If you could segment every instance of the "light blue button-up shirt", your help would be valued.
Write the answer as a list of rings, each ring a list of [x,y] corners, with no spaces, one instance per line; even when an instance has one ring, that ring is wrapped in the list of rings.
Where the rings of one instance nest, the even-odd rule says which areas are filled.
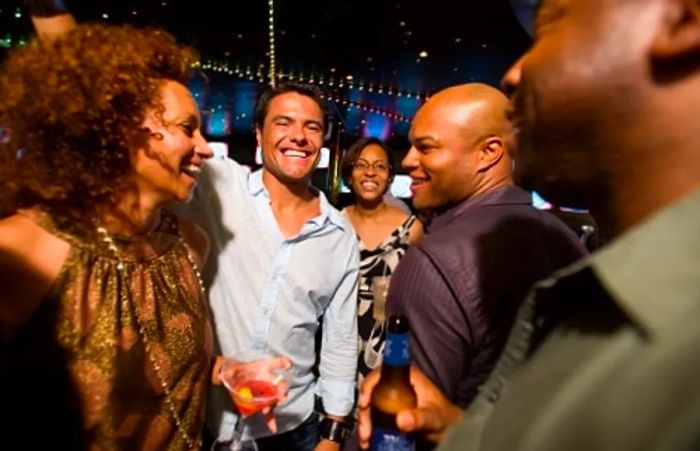
[[[334,415],[348,415],[353,407],[357,357],[357,335],[356,314],[359,256],[355,233],[344,217],[331,206],[322,192],[318,192],[321,214],[307,222],[297,236],[285,239],[278,227],[260,171],[250,174],[232,159],[212,159],[207,162],[194,198],[184,213],[208,231],[213,247],[205,272],[218,349],[225,357],[255,350],[289,356],[293,362],[292,381],[287,401],[275,409],[279,433],[294,429],[313,413],[315,392],[320,394],[327,412]],[[236,419],[230,398],[223,387],[211,387],[206,421],[222,441],[231,438]],[[324,321],[318,381],[312,372],[316,357],[314,339],[322,316]],[[271,434],[262,422],[248,421],[247,436],[261,437]]]

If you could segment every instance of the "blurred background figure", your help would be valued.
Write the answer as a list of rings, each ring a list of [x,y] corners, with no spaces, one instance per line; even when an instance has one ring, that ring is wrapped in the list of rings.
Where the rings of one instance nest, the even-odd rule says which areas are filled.
[[[58,443],[70,449],[195,449],[199,448],[206,388],[210,380],[211,337],[199,268],[208,253],[207,235],[193,224],[179,219],[166,207],[190,200],[203,164],[212,154],[200,131],[200,118],[196,102],[186,87],[196,55],[162,30],[141,30],[130,26],[76,25],[62,13],[57,24],[48,15],[35,22],[42,40],[14,50],[4,64],[0,80],[0,123],[5,130],[0,145],[0,282],[0,330],[2,334],[2,398],[11,433],[2,435],[8,449],[47,447]],[[43,419],[40,434],[35,434],[37,411]]]
[[[358,371],[360,380],[374,368],[380,364],[385,335],[384,327],[386,294],[390,277],[409,245],[416,243],[423,234],[422,226],[415,216],[387,203],[385,199],[395,174],[395,168],[391,158],[391,153],[382,141],[376,138],[370,137],[360,139],[351,146],[346,153],[341,164],[341,171],[344,183],[351,189],[355,199],[354,204],[345,208],[343,212],[350,220],[359,238],[360,256],[360,275],[358,317],[360,348]]]
[[[581,241],[586,247],[589,252],[593,252],[605,244],[605,239],[600,233],[599,227],[590,213],[584,210],[577,210],[553,206],[546,211],[556,216],[571,228],[577,235]]]

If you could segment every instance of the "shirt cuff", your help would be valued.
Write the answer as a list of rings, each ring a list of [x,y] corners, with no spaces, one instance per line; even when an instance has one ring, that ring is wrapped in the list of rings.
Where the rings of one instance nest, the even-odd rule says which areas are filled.
[[[355,381],[343,381],[325,380],[321,379],[321,389],[320,394],[322,398],[325,412],[330,415],[341,416],[346,416],[350,414],[354,405],[355,389]]]

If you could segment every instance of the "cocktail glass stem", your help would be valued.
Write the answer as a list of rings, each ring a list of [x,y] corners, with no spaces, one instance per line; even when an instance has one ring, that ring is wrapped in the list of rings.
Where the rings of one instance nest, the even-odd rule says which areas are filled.
[[[243,440],[243,435],[245,427],[245,421],[243,417],[239,416],[236,422],[234,430],[233,439],[229,448],[233,451],[258,451],[257,445],[254,439]]]

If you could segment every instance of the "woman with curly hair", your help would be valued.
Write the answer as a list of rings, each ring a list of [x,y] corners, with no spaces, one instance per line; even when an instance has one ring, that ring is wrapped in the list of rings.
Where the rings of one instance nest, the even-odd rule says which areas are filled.
[[[3,389],[18,399],[15,416],[34,411],[33,425],[60,435],[46,438],[74,449],[186,449],[199,448],[205,394],[212,370],[211,334],[199,270],[208,253],[208,238],[202,230],[169,212],[167,206],[190,200],[202,165],[212,153],[201,133],[198,107],[186,86],[196,56],[163,31],[137,29],[129,26],[79,25],[64,33],[15,50],[5,62],[0,73],[0,257],[0,327],[3,355]],[[24,437],[30,446],[45,438],[38,434]],[[16,395],[8,380],[29,388]],[[16,365],[5,368],[8,355]],[[66,409],[52,408],[57,401]],[[73,412],[78,421],[66,420]]]

